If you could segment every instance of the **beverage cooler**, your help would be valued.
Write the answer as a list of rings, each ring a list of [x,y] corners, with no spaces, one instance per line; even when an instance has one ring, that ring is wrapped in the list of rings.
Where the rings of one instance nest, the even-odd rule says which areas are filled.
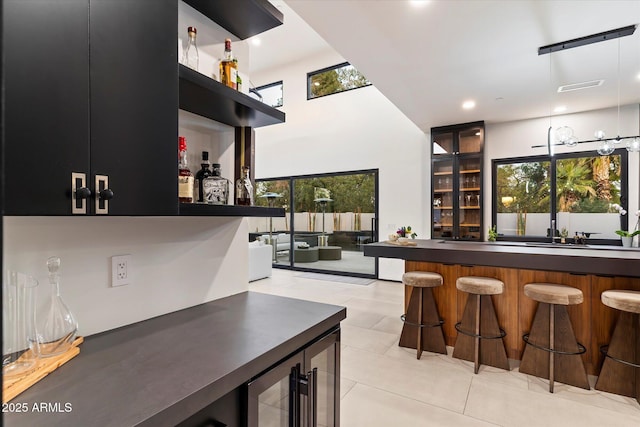
[[[340,329],[336,328],[301,352],[295,354],[270,370],[248,383],[247,390],[247,411],[248,427],[265,427],[269,426],[288,427],[339,427],[340,369]]]

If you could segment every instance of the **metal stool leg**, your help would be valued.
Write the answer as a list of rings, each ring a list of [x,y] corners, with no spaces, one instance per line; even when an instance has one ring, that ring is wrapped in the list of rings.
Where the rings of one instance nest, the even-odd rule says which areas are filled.
[[[480,364],[479,360],[480,350],[480,323],[481,303],[481,299],[480,295],[475,295],[476,299],[476,306],[475,337],[474,342],[475,340],[474,347],[474,373],[477,374],[479,370],[479,366]]]
[[[418,288],[419,292],[418,318],[418,323],[422,323],[423,313],[423,288]],[[423,350],[422,341],[422,328],[419,327],[417,337],[417,359],[420,359]]]
[[[554,308],[554,304],[550,304],[549,317],[549,341],[550,345],[549,360],[549,390],[552,394],[554,390],[554,360],[555,352],[554,354],[555,346],[555,333],[554,329],[555,323]]]

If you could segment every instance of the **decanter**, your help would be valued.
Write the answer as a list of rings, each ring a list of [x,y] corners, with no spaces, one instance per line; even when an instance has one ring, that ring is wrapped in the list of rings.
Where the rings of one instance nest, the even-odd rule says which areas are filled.
[[[59,279],[59,270],[61,262],[59,257],[50,257],[47,261],[47,265],[49,272],[49,282],[51,286],[51,298],[48,310],[44,315],[39,322],[38,333],[38,338],[41,357],[48,357],[58,355],[69,349],[76,335],[78,325],[73,315],[64,302],[60,294]]]

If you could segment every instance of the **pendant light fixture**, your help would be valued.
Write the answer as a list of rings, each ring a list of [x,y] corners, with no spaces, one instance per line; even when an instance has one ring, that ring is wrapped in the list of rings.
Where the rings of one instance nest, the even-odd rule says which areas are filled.
[[[640,152],[640,135],[620,137],[620,37],[631,35],[635,32],[636,25],[629,26],[567,41],[541,47],[537,50],[539,55],[546,54],[608,40],[618,38],[617,65],[617,123],[618,135],[614,138],[605,138],[605,132],[601,130],[597,130],[593,136],[597,139],[581,141],[574,135],[573,129],[567,126],[563,126],[558,128],[554,131],[551,125],[551,99],[550,97],[549,124],[546,146],[551,157],[553,154],[553,147],[559,145],[564,145],[569,147],[573,147],[581,143],[601,142],[597,149],[597,153],[602,156],[606,156],[612,154],[615,150],[615,145],[620,143],[626,139],[626,149],[630,152]],[[549,74],[551,83],[551,56],[549,62]],[[536,145],[531,148],[536,148],[545,147],[544,145]],[[552,133],[556,135],[552,144]]]

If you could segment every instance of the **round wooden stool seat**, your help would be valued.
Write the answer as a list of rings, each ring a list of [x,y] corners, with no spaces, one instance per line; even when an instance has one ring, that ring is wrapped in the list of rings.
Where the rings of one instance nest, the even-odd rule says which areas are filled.
[[[435,287],[442,286],[443,282],[443,279],[441,275],[437,273],[420,271],[413,271],[411,272],[407,272],[403,274],[402,279],[403,284],[414,287],[423,288],[431,288]]]
[[[471,276],[464,276],[458,278],[456,281],[456,285],[457,289],[468,293],[480,295],[495,295],[502,294],[504,290],[504,283],[497,279],[487,277]]]
[[[601,296],[601,300],[603,304],[609,307],[623,311],[633,313],[640,313],[640,291],[618,290],[610,290],[602,292]]]
[[[548,283],[531,283],[524,286],[524,294],[528,297],[536,301],[544,303],[562,305],[571,305],[580,304],[584,301],[582,290],[568,286]]]

